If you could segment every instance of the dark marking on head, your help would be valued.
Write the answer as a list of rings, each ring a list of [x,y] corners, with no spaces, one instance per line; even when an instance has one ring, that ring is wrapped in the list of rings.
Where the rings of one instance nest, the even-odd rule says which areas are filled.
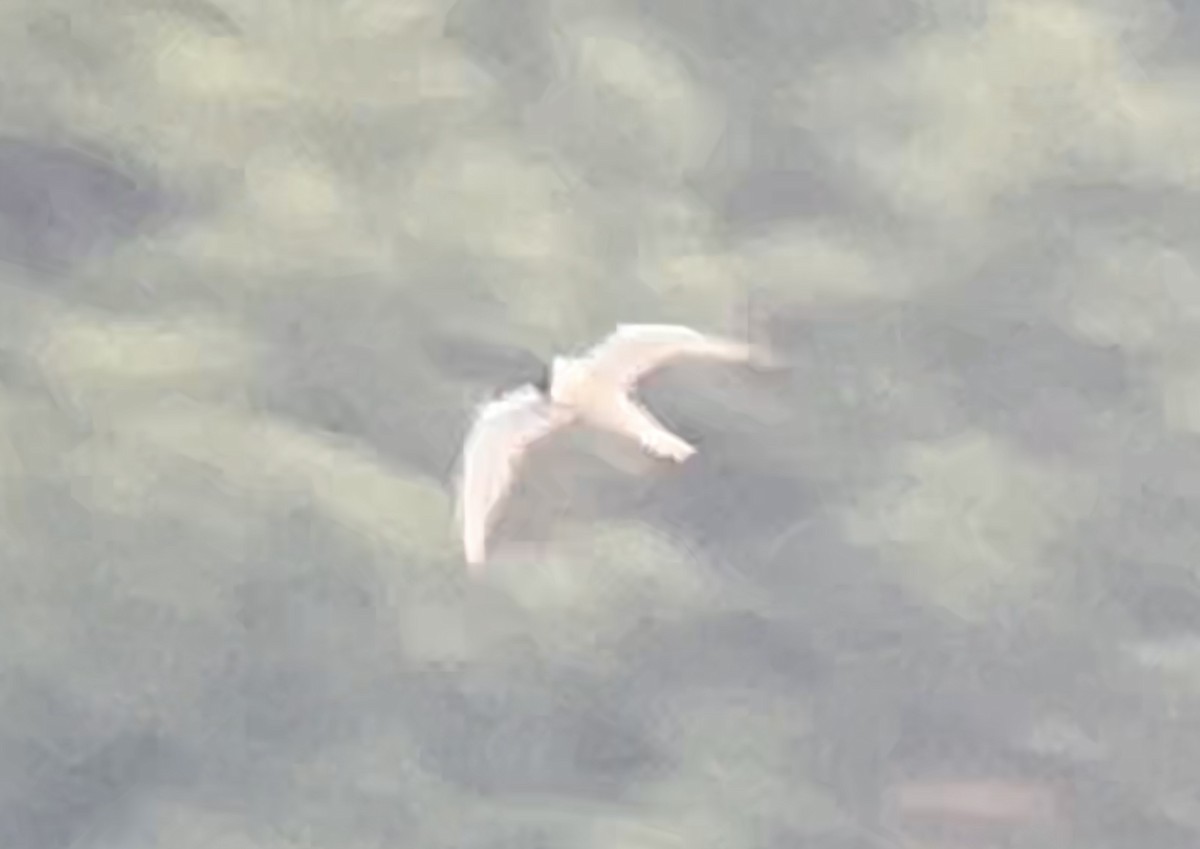
[[[541,363],[537,375],[530,383],[543,395],[549,395],[552,375],[552,369],[550,365],[545,363]]]

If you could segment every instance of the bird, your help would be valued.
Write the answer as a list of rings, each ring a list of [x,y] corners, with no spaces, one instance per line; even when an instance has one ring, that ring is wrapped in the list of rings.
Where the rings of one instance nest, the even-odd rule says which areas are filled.
[[[456,510],[466,563],[475,573],[482,568],[487,555],[486,538],[530,448],[552,434],[574,424],[584,424],[633,439],[651,456],[681,464],[695,454],[698,449],[663,425],[631,396],[640,378],[675,360],[692,359],[731,362],[772,361],[768,354],[747,343],[702,333],[686,326],[663,324],[619,324],[610,335],[578,357],[557,356],[541,368],[539,377],[512,389],[497,392],[492,399],[478,406],[462,449]]]

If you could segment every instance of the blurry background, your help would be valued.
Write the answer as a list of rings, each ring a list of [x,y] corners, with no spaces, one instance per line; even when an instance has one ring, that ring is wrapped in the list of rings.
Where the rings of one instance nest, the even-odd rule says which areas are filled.
[[[1200,549],[1200,5],[1182,0],[105,0],[4,0],[0,35],[0,843],[7,848],[610,847],[1194,847],[1200,844],[1200,606],[1196,554]],[[494,386],[527,377],[537,358],[592,342],[618,321],[674,321],[771,342],[790,364],[778,375],[704,366],[666,370],[645,385],[647,404],[702,450],[678,470],[643,461],[625,445],[584,433],[554,442],[532,461],[496,534],[496,561],[484,581],[467,580],[451,521],[451,473],[472,408]]]

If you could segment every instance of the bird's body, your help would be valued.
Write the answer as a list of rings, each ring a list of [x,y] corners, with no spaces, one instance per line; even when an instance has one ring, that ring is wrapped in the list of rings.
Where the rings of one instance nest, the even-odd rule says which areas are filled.
[[[498,508],[507,494],[518,466],[530,446],[553,432],[579,422],[635,439],[651,455],[681,463],[693,455],[697,449],[665,427],[629,395],[641,377],[672,360],[689,357],[734,362],[750,361],[754,350],[744,343],[706,336],[689,328],[671,325],[620,325],[611,335],[581,357],[554,357],[543,379],[502,394],[480,408],[464,448],[457,510],[468,565],[478,568],[486,558],[486,538]]]

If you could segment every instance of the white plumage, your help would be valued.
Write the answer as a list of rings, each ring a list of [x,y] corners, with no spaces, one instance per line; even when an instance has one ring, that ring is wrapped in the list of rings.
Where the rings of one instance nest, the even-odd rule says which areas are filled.
[[[675,359],[690,358],[743,362],[753,359],[756,352],[745,343],[709,336],[679,325],[621,325],[609,336],[580,358],[555,358],[551,366],[548,393],[529,383],[481,406],[464,445],[457,509],[467,563],[474,568],[482,565],[486,556],[486,536],[530,446],[557,430],[577,421],[634,438],[649,454],[681,462],[694,454],[696,449],[660,423],[628,394],[637,381],[653,370]]]

